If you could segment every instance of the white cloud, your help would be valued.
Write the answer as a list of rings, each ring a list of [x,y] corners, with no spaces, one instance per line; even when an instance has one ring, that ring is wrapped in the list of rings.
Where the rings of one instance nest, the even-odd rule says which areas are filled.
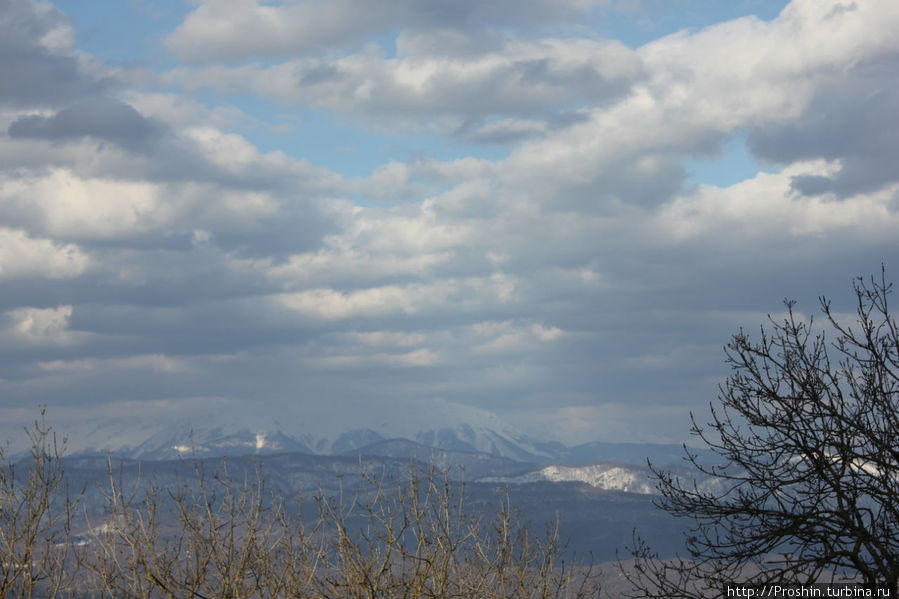
[[[379,347],[407,347],[421,345],[425,343],[428,337],[422,333],[411,333],[388,331],[372,331],[370,332],[357,332],[350,334],[354,339],[368,346]]]
[[[794,118],[805,107],[814,88],[829,78],[843,75],[857,64],[896,53],[895,39],[892,33],[899,24],[899,7],[888,0],[871,0],[844,5],[838,2],[822,2],[815,0],[796,0],[786,7],[779,17],[768,23],[749,16],[717,25],[692,35],[681,33],[652,42],[639,50],[652,77],[653,94],[669,111],[678,110],[695,125],[707,124],[726,130],[769,120]]]
[[[354,248],[330,246],[314,252],[293,255],[284,263],[272,266],[268,261],[233,261],[234,266],[243,270],[263,271],[270,280],[283,286],[287,289],[305,288],[314,285],[342,283],[355,280],[359,285],[393,275],[406,276],[410,275],[421,276],[425,275],[435,267],[446,262],[452,257],[448,252],[423,253],[418,255],[386,253],[379,253],[364,247]]]
[[[571,21],[594,6],[604,4],[606,0],[533,0],[525,4],[509,0],[502,0],[489,3],[467,0],[445,3],[435,0],[383,0],[374,11],[369,3],[358,0],[331,0],[326,3],[299,0],[265,3],[255,0],[204,0],[166,40],[167,47],[188,60],[213,60],[236,61],[258,56],[312,53],[320,53],[327,48],[355,44],[396,28],[476,31],[486,26],[509,26]]]
[[[325,46],[339,41],[346,36],[357,36],[375,24],[384,24],[390,12],[379,10],[374,11],[366,10],[370,18],[360,19],[351,2],[341,0],[320,4],[291,2],[287,4],[265,5],[253,0],[206,0],[199,5],[167,40],[167,46],[183,56],[201,59],[237,59],[271,53],[277,54]]]
[[[309,252],[294,254],[277,264],[261,261],[245,263],[236,267],[264,271],[269,279],[287,289],[307,288],[314,285],[362,285],[391,276],[408,276],[426,278],[437,269],[452,262],[458,249],[479,246],[478,230],[464,221],[456,222],[438,215],[429,201],[385,208],[367,207],[352,207],[333,203],[327,213],[340,227],[339,231],[324,237],[322,247]]]
[[[531,115],[527,118],[484,123],[472,130],[473,139],[500,141],[544,134],[553,114],[568,107],[594,107],[590,121],[571,131],[524,150],[526,160],[541,154],[554,170],[569,162],[584,165],[596,174],[596,165],[650,151],[708,152],[726,135],[742,127],[795,118],[806,108],[817,86],[855,66],[895,51],[892,33],[899,24],[896,7],[886,0],[872,0],[839,12],[839,4],[813,1],[794,2],[773,22],[747,17],[708,28],[694,34],[683,32],[652,42],[635,51],[617,42],[572,38],[525,39],[508,37],[494,47],[466,55],[451,44],[434,43],[434,32],[403,31],[398,37],[396,58],[388,58],[378,47],[334,59],[297,59],[270,66],[215,67],[172,71],[162,79],[190,89],[247,90],[284,101],[305,103],[333,110],[391,117],[388,127],[438,127],[446,133],[484,116]],[[306,10],[306,4],[262,8],[243,1],[240,9],[263,12]],[[448,120],[433,119],[436,113],[453,117]],[[585,177],[568,168],[570,176]],[[620,103],[604,106],[619,97]]]
[[[617,103],[590,108],[587,119],[518,147],[504,163],[504,171],[524,189],[544,189],[547,196],[560,197],[573,185],[595,185],[597,202],[604,192],[630,202],[640,202],[641,191],[668,180],[646,199],[656,204],[667,200],[677,189],[684,174],[679,164],[686,156],[712,154],[726,137],[746,128],[785,122],[804,115],[817,91],[837,80],[850,80],[855,67],[894,57],[897,51],[893,33],[899,25],[899,5],[883,0],[855,4],[856,10],[835,11],[836,3],[803,1],[792,4],[776,19],[767,23],[751,16],[711,27],[694,34],[683,32],[649,43],[638,50],[647,79],[635,81],[629,94]]]
[[[839,169],[839,164],[814,161],[796,164],[778,173],[760,173],[753,178],[728,187],[702,186],[693,193],[679,197],[661,209],[657,216],[659,228],[677,240],[699,237],[754,238],[822,236],[838,234],[842,236],[869,239],[875,235],[888,239],[899,225],[896,203],[899,198],[899,183],[876,192],[840,199],[831,193],[814,196],[802,195],[793,189],[792,182],[798,176],[813,176],[832,177]]]
[[[283,101],[304,103],[354,113],[369,113],[395,117],[391,126],[409,124],[409,116],[443,114],[468,117],[496,114],[526,114],[557,111],[570,106],[606,100],[624,93],[630,83],[641,76],[641,62],[636,53],[620,43],[579,39],[507,40],[498,48],[488,52],[463,56],[420,52],[421,40],[400,37],[396,58],[387,58],[381,50],[371,47],[365,51],[328,61],[317,59],[292,60],[271,66],[211,67],[203,69],[175,69],[162,76],[162,81],[193,89],[209,88],[222,91],[251,91]],[[446,125],[459,126],[460,122],[454,119]]]
[[[55,308],[44,308],[26,307],[14,309],[6,312],[7,332],[19,341],[28,345],[48,345],[52,346],[67,345],[75,341],[76,334],[69,331],[69,321],[73,311],[73,305],[62,305]]]
[[[411,315],[437,311],[472,311],[499,303],[504,304],[514,302],[518,298],[517,285],[514,278],[500,273],[485,277],[472,277],[461,279],[445,279],[424,283],[413,283],[406,285],[385,285],[344,292],[329,288],[320,288],[292,293],[277,294],[271,298],[274,304],[308,317],[332,320],[372,317],[386,315]]]
[[[280,211],[283,200],[268,189],[255,189],[231,183],[223,173],[220,180],[199,176],[197,180],[156,181],[141,177],[124,179],[114,176],[115,168],[121,166],[127,170],[133,165],[96,154],[93,147],[84,151],[107,163],[99,168],[63,168],[23,170],[0,177],[0,205],[6,214],[0,220],[15,223],[37,233],[57,238],[85,240],[109,240],[184,229],[206,229],[227,226],[234,230],[249,230],[260,220],[284,215]],[[302,190],[302,180],[314,188],[328,188],[337,184],[336,179],[281,155],[262,156],[237,135],[220,135],[206,129],[191,132],[209,162],[239,178],[244,171],[260,178],[267,169],[273,172],[270,183],[277,188],[290,178]],[[315,211],[309,202],[309,212]]]
[[[156,134],[141,144],[116,130],[67,129],[54,138],[48,128],[74,103],[97,98],[97,86],[78,87],[38,103],[24,96],[0,112],[0,131],[19,131],[0,136],[0,278],[15,283],[6,304],[0,365],[4,389],[30,401],[83,401],[106,393],[137,398],[227,396],[247,412],[276,401],[294,402],[305,411],[338,396],[353,401],[409,402],[439,395],[464,403],[487,402],[568,438],[647,438],[715,391],[720,346],[736,325],[755,326],[784,294],[826,292],[817,283],[868,271],[896,252],[897,200],[889,111],[865,112],[867,97],[892,105],[899,24],[895,3],[877,0],[842,3],[798,0],[772,22],[748,18],[664,37],[635,50],[600,37],[587,14],[594,2],[445,2],[389,0],[374,13],[356,0],[272,2],[211,0],[199,3],[167,41],[178,57],[211,61],[207,66],[178,66],[162,74],[125,67],[103,71],[117,82],[115,98],[84,105],[115,107]],[[732,184],[685,186],[685,159],[714,157],[730,137],[749,140],[773,128],[763,141],[778,150],[795,137],[791,128],[848,116],[834,132],[857,129],[870,145],[850,156],[883,155],[884,184],[838,194],[814,183],[837,181],[852,169],[840,134],[774,153],[761,173],[740,165]],[[305,148],[322,143],[325,155],[353,135],[362,128],[352,168],[379,163],[368,176],[349,176],[302,160]],[[307,123],[291,139],[273,136],[269,119]],[[43,43],[64,54],[70,42],[61,28]],[[93,334],[73,358],[70,346]],[[203,358],[213,352],[227,353],[228,361]],[[840,101],[820,107],[832,90]]]
[[[50,25],[37,41],[42,47],[55,54],[64,54],[72,51],[75,46],[75,32],[69,23],[59,17],[57,10],[48,3],[34,3],[36,17]]]
[[[384,368],[405,368],[426,367],[438,365],[440,361],[440,355],[430,350],[424,348],[401,353],[386,353],[382,352],[374,353],[319,356],[309,358],[306,362],[314,367],[331,369]]]
[[[477,341],[472,348],[473,353],[490,354],[532,353],[540,345],[561,339],[566,334],[560,328],[537,323],[522,326],[509,321],[503,322],[487,322],[474,325],[471,329]]]
[[[225,133],[213,127],[199,127],[185,130],[184,136],[196,145],[198,153],[227,172],[237,172],[252,167],[258,167],[261,163],[270,165],[278,169],[289,170],[295,166],[295,162],[284,154],[278,151],[263,155],[258,151],[256,147],[240,135]]]
[[[40,368],[46,372],[57,373],[78,373],[102,371],[108,374],[119,371],[148,370],[152,372],[167,373],[183,372],[189,370],[188,361],[184,359],[160,354],[153,354],[149,355],[139,355],[120,358],[95,358],[72,360],[54,360],[39,363]]]
[[[166,201],[157,186],[149,183],[82,178],[67,170],[58,169],[46,174],[0,181],[0,204],[5,204],[10,212],[17,210],[37,211],[41,230],[51,235],[72,238],[113,238],[147,231],[170,225],[176,221],[180,211],[174,203]]]
[[[77,277],[86,271],[91,264],[90,257],[76,245],[69,243],[57,243],[52,240],[31,237],[25,231],[0,227],[0,280],[24,277],[34,278],[67,279]]]

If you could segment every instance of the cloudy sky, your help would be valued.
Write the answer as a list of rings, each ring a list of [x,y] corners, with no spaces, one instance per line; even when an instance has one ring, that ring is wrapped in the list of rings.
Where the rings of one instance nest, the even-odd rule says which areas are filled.
[[[487,409],[537,437],[564,441],[685,439],[689,410],[704,412],[726,373],[721,347],[740,326],[753,330],[789,296],[811,314],[822,292],[849,311],[852,277],[880,270],[899,273],[899,4],[893,0],[490,0],[91,0],[0,0],[0,421],[30,421],[42,403],[60,420],[112,415],[161,420],[212,409],[238,415],[282,411],[330,413],[333,422],[402,413],[437,400]]]

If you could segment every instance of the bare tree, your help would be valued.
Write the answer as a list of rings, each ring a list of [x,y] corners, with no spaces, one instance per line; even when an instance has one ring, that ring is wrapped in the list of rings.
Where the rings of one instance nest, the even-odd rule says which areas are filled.
[[[265,480],[258,466],[235,477],[228,469],[228,462],[224,458],[213,472],[206,473],[204,462],[194,459],[194,478],[169,488],[161,488],[154,483],[142,496],[124,488],[122,478],[110,467],[107,516],[104,523],[94,528],[97,542],[83,562],[93,575],[91,587],[107,596],[125,599],[182,598],[249,599],[259,597],[303,597],[319,561],[312,537],[307,535],[297,503],[293,510],[281,495],[266,493]]]
[[[661,561],[638,537],[632,549],[635,565],[622,571],[636,587],[635,597],[703,597],[735,582],[762,584],[823,582],[839,575],[899,590],[899,425],[899,328],[887,305],[892,288],[883,271],[879,277],[854,281],[856,304],[854,319],[836,312],[828,299],[820,298],[821,307],[833,339],[794,312],[794,302],[786,302],[787,314],[782,320],[772,319],[755,342],[741,329],[724,348],[732,373],[720,388],[718,405],[712,405],[710,423],[701,427],[694,418],[692,433],[721,457],[720,463],[705,463],[687,449],[687,459],[702,473],[719,482],[718,488],[702,487],[655,469],[661,498],[659,506],[673,515],[693,520],[684,557]]]
[[[465,485],[450,481],[447,471],[431,467],[423,472],[412,465],[405,480],[396,480],[373,471],[365,471],[363,487],[349,500],[318,498],[325,523],[335,534],[327,552],[328,563],[316,585],[317,597],[373,599],[382,597],[418,599],[468,598],[473,599],[583,599],[599,596],[598,577],[589,566],[574,568],[565,565],[557,524],[550,525],[544,535],[535,535],[529,525],[522,520],[503,491],[491,513],[474,510],[469,506]]]
[[[563,562],[557,527],[550,527],[544,536],[535,535],[512,508],[507,496],[489,516],[471,509],[464,485],[451,481],[446,471],[432,467],[424,472],[411,465],[407,477],[396,479],[374,468],[361,468],[359,481],[329,498],[321,490],[315,499],[318,510],[311,522],[304,522],[298,501],[288,504],[279,493],[265,493],[265,479],[259,469],[233,477],[224,460],[212,475],[205,472],[203,462],[195,461],[195,479],[170,490],[153,486],[141,496],[123,490],[121,477],[110,474],[109,515],[84,563],[93,576],[81,590],[109,597],[139,599],[187,597],[236,599],[317,597],[326,599],[455,598],[486,599],[585,599],[599,594],[597,577],[589,567],[573,568]]]
[[[72,519],[79,495],[70,496],[60,460],[65,450],[65,440],[59,441],[45,422],[45,409],[41,408],[39,419],[27,433],[30,441],[30,456],[15,464],[8,456],[8,451],[0,447],[0,599],[42,597],[52,598],[60,595],[68,587],[77,568],[71,556],[71,542]]]

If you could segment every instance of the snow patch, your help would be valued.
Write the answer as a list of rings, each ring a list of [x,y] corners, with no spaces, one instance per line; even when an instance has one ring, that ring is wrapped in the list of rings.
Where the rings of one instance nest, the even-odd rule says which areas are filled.
[[[598,463],[581,466],[573,466],[551,465],[514,477],[483,479],[490,482],[524,483],[533,482],[582,482],[599,489],[651,495],[658,494],[648,470],[643,468],[610,463]]]
[[[649,474],[644,471],[621,466],[613,466],[605,464],[594,464],[586,466],[574,467],[553,465],[543,468],[540,472],[545,479],[553,482],[572,481],[584,482],[596,488],[644,494],[656,494],[655,486],[649,478]]]

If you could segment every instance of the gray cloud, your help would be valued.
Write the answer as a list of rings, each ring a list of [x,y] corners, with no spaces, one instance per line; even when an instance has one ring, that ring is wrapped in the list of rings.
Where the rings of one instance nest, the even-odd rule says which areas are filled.
[[[142,116],[132,106],[117,100],[101,96],[84,100],[63,109],[51,117],[33,116],[21,116],[8,127],[8,134],[13,137],[55,140],[63,140],[84,137],[89,137],[112,142],[130,150],[148,150],[150,145],[167,133],[167,129],[160,123]]]
[[[98,80],[81,69],[76,59],[67,52],[53,47],[53,42],[68,35],[68,24],[61,12],[47,5],[36,5],[28,0],[0,0],[0,105],[24,106],[29,107],[57,106],[101,91],[110,86],[109,80]]]
[[[470,118],[452,133],[468,141],[485,144],[512,145],[533,139],[543,137],[552,132],[582,123],[589,119],[589,115],[582,111],[571,110],[543,116],[545,120],[521,119],[510,119],[494,120],[485,123],[484,119]]]
[[[895,160],[888,122],[895,121],[895,8],[872,2],[825,20],[818,3],[795,3],[775,22],[746,19],[664,38],[637,50],[540,28],[540,14],[557,24],[580,10],[576,1],[554,13],[553,3],[416,3],[417,16],[391,13],[404,3],[389,3],[367,23],[354,2],[335,2],[305,26],[323,29],[292,41],[269,29],[247,29],[243,45],[225,46],[231,34],[197,30],[227,16],[226,5],[258,9],[254,2],[201,3],[170,41],[192,59],[242,60],[250,56],[323,51],[319,57],[245,67],[176,68],[157,77],[133,77],[118,101],[94,90],[38,100],[2,114],[10,135],[0,137],[0,392],[5,406],[61,405],[133,413],[202,405],[200,398],[223,398],[239,417],[291,404],[300,414],[337,412],[348,403],[361,418],[436,398],[493,408],[534,433],[572,440],[572,428],[547,414],[574,413],[580,441],[622,429],[633,439],[677,438],[686,431],[687,410],[703,411],[725,375],[720,347],[740,325],[753,329],[788,296],[812,313],[819,293],[835,297],[839,310],[851,309],[850,276],[877,270],[882,259],[898,254],[896,194],[885,162]],[[509,155],[493,160],[459,155],[442,160],[395,158],[366,177],[348,177],[281,152],[267,152],[213,117],[199,99],[214,94],[215,108],[226,108],[231,93],[312,107],[386,137],[424,129],[464,141],[505,145]],[[684,159],[708,154],[745,131],[759,158],[780,163],[763,173],[736,173],[732,184],[684,186]],[[396,33],[397,55],[347,49],[374,30]],[[840,202],[802,194],[833,192],[844,186]],[[830,171],[818,158],[842,161],[843,171]],[[189,110],[176,100],[201,91]],[[422,151],[443,151],[439,137]]]
[[[381,128],[437,129],[444,134],[481,120],[508,117],[529,119],[555,129],[565,121],[564,116],[586,111],[588,107],[610,105],[624,97],[646,76],[639,56],[621,43],[572,38],[526,39],[501,39],[478,52],[470,51],[478,42],[460,43],[453,34],[449,43],[435,42],[431,35],[401,35],[395,59],[371,49],[329,60],[313,58],[291,60],[269,66],[214,67],[197,69],[177,68],[161,75],[161,81],[194,89],[244,93],[249,91],[292,104],[306,104],[377,119]]]
[[[800,160],[818,159],[839,160],[843,167],[832,176],[795,177],[794,189],[806,195],[833,193],[840,197],[874,191],[899,180],[895,165],[899,163],[899,140],[892,130],[892,124],[899,121],[899,71],[895,62],[885,60],[872,64],[862,64],[854,68],[842,79],[821,87],[806,113],[798,120],[753,131],[748,138],[748,146],[760,159],[785,164]]]
[[[487,3],[471,0],[454,2],[397,0],[384,0],[373,10],[370,4],[356,0],[335,0],[324,4],[309,2],[262,4],[251,2],[234,3],[223,0],[207,0],[191,13],[167,40],[167,45],[184,59],[198,61],[241,61],[249,58],[320,53],[326,48],[344,45],[355,45],[374,36],[398,29],[455,30],[470,32],[495,27],[524,27],[545,26],[551,23],[572,23],[599,2],[535,0],[524,4],[507,0]]]

